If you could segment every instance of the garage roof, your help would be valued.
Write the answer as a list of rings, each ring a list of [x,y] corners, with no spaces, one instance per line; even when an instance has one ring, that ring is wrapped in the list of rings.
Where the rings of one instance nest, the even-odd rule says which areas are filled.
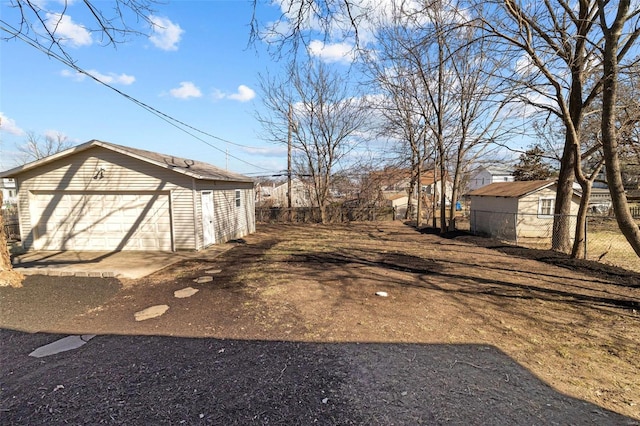
[[[133,148],[106,142],[94,140],[85,143],[69,149],[15,168],[0,173],[0,177],[12,177],[21,173],[51,162],[94,147],[101,147],[107,149],[162,167],[190,176],[196,179],[241,182],[253,182],[253,179],[243,175],[226,171],[210,164],[189,159]]]
[[[470,196],[491,196],[496,197],[519,198],[539,190],[556,184],[556,181],[552,180],[537,180],[533,181],[501,182],[493,183],[477,189],[469,193]]]

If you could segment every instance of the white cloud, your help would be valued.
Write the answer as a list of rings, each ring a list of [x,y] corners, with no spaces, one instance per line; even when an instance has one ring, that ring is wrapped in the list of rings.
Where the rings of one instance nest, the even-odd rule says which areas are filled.
[[[287,150],[286,146],[275,146],[273,147],[244,147],[240,149],[245,152],[252,155],[258,155],[268,157],[281,157],[287,154]]]
[[[149,37],[150,41],[157,47],[163,50],[170,51],[179,49],[177,45],[180,41],[184,30],[177,24],[172,23],[169,19],[152,15],[148,17],[152,24],[152,30],[153,34]]]
[[[25,131],[17,126],[15,120],[12,119],[6,116],[4,113],[0,112],[0,130],[7,133],[18,136],[23,136],[25,133]]]
[[[229,99],[236,100],[242,102],[246,102],[252,100],[255,96],[255,91],[247,86],[241,84],[238,88],[236,93],[231,94],[227,96]]]
[[[200,89],[191,82],[181,82],[180,87],[169,90],[170,95],[176,98],[183,99],[194,98],[198,98],[202,96]]]
[[[104,83],[111,85],[132,85],[135,81],[135,77],[130,75],[124,74],[118,74],[110,72],[111,73],[104,74],[96,70],[87,70],[87,73]],[[87,76],[84,74],[79,72],[75,72],[68,70],[62,70],[61,75],[65,77],[71,78],[77,81],[83,81]]]
[[[530,57],[527,55],[523,55],[515,62],[515,72],[520,75],[524,77],[529,76],[534,73],[536,68]]]
[[[314,40],[309,43],[309,52],[311,56],[315,56],[321,59],[325,62],[331,63],[336,62],[351,63],[354,59],[354,45],[347,43],[334,43],[326,44],[318,40]]]
[[[254,90],[245,85],[239,85],[236,93],[226,93],[221,91],[217,89],[214,90],[213,95],[214,99],[229,99],[238,101],[242,102],[246,102],[252,100],[256,95]]]
[[[74,80],[79,82],[84,80],[86,77],[86,75],[78,72],[75,72],[65,69],[60,72],[61,76],[73,79]]]
[[[45,23],[47,30],[55,35],[60,41],[60,43],[74,47],[78,47],[91,45],[93,42],[91,35],[87,29],[81,25],[74,23],[69,15],[57,13],[47,13],[46,16]]]
[[[113,73],[103,74],[95,70],[88,70],[87,72],[94,77],[99,80],[107,84],[132,85],[135,81],[135,77],[125,74],[119,74]]]

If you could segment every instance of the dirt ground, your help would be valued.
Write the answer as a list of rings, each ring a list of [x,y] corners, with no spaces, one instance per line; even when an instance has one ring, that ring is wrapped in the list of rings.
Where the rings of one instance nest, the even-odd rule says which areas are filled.
[[[114,279],[29,276],[21,289],[0,288],[0,424],[88,423],[259,424],[640,424],[640,274],[592,262],[569,259],[557,253],[516,248],[461,233],[442,238],[395,221],[341,225],[265,225],[217,258],[184,261],[141,280],[120,282]],[[81,349],[38,359],[26,356],[31,350],[69,334],[98,334]],[[164,316],[137,322],[133,313],[158,303],[170,305]],[[175,299],[174,291],[190,286],[200,291],[189,298]],[[210,269],[221,269],[210,283],[194,283]]]

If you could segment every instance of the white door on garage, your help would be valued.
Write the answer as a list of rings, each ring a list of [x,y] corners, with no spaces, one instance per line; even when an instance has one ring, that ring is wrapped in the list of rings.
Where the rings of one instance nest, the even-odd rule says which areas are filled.
[[[206,247],[215,243],[214,224],[214,216],[213,195],[213,191],[204,191],[201,193],[202,213],[203,239],[203,246]]]
[[[55,191],[49,192],[32,193],[31,204],[31,214],[34,237],[34,248],[40,250],[88,250],[103,251],[126,250],[157,250],[168,251],[172,250],[172,239],[170,209],[170,198],[168,192],[146,192],[142,193],[120,192],[83,192]]]

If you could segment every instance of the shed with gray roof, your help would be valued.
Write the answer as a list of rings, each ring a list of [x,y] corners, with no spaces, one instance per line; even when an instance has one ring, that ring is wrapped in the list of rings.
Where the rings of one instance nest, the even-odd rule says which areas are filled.
[[[1,178],[14,178],[16,182],[21,235],[24,249],[95,251],[144,250],[153,251],[199,250],[211,245],[242,237],[255,231],[254,183],[251,178],[226,171],[204,162],[93,140],[67,150],[1,173]]]

